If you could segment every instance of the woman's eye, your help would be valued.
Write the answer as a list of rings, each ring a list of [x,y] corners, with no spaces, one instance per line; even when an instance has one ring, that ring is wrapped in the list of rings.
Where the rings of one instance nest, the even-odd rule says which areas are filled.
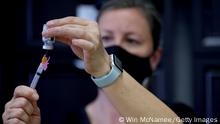
[[[103,42],[107,42],[111,41],[111,37],[107,36],[103,36],[102,39]]]
[[[142,43],[137,40],[128,38],[127,41],[129,44],[134,45],[142,45],[140,44]]]

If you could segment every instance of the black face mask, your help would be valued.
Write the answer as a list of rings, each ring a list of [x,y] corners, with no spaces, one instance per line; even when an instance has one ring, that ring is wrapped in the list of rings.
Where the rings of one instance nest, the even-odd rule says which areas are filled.
[[[142,83],[145,78],[151,76],[152,74],[152,70],[150,64],[149,58],[147,57],[143,58],[135,56],[129,53],[123,49],[119,47],[115,46],[111,47],[106,48],[108,54],[114,54],[119,58],[122,63],[123,69],[127,72],[135,79],[140,83]]]

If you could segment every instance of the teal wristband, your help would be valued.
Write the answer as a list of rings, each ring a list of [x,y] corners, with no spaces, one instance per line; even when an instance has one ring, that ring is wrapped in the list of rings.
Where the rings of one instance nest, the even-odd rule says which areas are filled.
[[[99,77],[97,77],[91,76],[91,78],[98,87],[103,88],[108,86],[114,83],[116,79],[120,76],[122,72],[122,68],[121,63],[117,58],[116,56],[112,54],[111,56],[110,54],[111,60],[111,68],[110,72],[103,76]]]

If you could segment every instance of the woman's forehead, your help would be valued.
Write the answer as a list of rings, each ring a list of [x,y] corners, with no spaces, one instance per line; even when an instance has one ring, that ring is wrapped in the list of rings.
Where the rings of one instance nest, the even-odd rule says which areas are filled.
[[[142,20],[146,21],[145,17],[142,14],[139,9],[133,8],[128,8],[124,9],[120,9],[108,10],[101,15],[103,16],[101,16],[99,21],[105,20],[106,21],[110,20],[114,20],[114,22],[115,22],[119,21],[116,19],[124,19],[122,20],[126,21],[126,19],[130,19],[127,21],[135,21]]]
[[[142,15],[138,9],[133,9],[129,8],[131,9],[125,9],[109,10],[105,12],[104,12],[99,21],[100,28],[102,29],[102,28],[110,30],[114,30],[119,29],[130,30],[131,28],[131,31],[138,29],[138,30],[142,30],[148,28],[149,28],[149,26],[144,16],[142,16]]]

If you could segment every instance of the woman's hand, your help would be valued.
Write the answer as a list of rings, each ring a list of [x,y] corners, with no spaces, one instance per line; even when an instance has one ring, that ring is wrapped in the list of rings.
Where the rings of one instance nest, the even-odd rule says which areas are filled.
[[[85,66],[85,70],[90,74],[97,77],[106,74],[109,70],[110,72],[110,60],[108,55],[100,39],[101,35],[98,26],[98,24],[94,21],[85,20],[77,17],[64,17],[66,18],[57,19],[47,22],[48,30],[44,32],[41,34],[45,37],[55,37],[55,39],[64,43],[70,46],[72,50],[77,56],[83,60],[84,60]]]
[[[19,86],[15,89],[13,98],[5,105],[5,110],[2,116],[3,122],[5,124],[40,124],[40,110],[37,106],[37,101],[39,98],[39,97],[36,91],[26,86]]]

